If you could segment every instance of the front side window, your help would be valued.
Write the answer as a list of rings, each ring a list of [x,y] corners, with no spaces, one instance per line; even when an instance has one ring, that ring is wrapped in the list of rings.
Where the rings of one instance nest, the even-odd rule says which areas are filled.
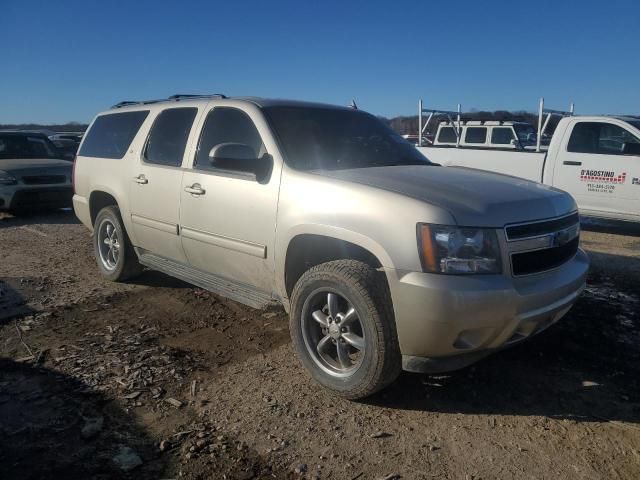
[[[86,136],[79,153],[80,156],[115,159],[122,159],[142,124],[150,112],[146,110],[144,111],[135,111],[101,115],[97,117]]]
[[[482,144],[486,143],[487,131],[487,127],[467,127],[465,135],[465,143]]]
[[[439,132],[437,141],[441,143],[456,143],[457,139],[456,133],[453,127],[442,127]]]
[[[240,144],[251,147],[257,158],[261,158],[265,155],[266,150],[258,131],[250,117],[244,112],[236,108],[224,107],[216,107],[208,115],[205,121],[200,138],[193,168],[208,170],[222,170],[243,172],[252,171],[256,164],[249,159],[245,162],[241,159],[210,159],[210,152],[216,147],[223,144]]]
[[[282,148],[287,164],[293,168],[300,170],[335,170],[402,165],[431,165],[429,161],[412,145],[373,115],[358,110],[326,107],[272,106],[263,109],[268,120]]]
[[[492,129],[491,140],[491,144],[504,145],[508,145],[512,142],[510,141],[515,139],[514,134],[512,128],[508,127],[495,127]]]
[[[197,108],[173,108],[162,111],[155,120],[153,126],[150,131],[144,154],[145,162],[160,165],[179,167],[181,165],[188,137],[194,120],[197,113]]]
[[[566,151],[578,153],[607,154],[620,155],[624,153],[625,145],[631,143],[640,143],[640,140],[634,135],[622,127],[610,123],[594,122],[579,122],[574,127]]]

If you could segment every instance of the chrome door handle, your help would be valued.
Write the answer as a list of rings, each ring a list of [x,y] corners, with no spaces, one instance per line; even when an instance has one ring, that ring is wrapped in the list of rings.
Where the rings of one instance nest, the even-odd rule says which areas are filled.
[[[200,184],[196,183],[194,185],[188,186],[184,188],[185,192],[189,193],[193,195],[204,195],[206,192],[201,186]]]
[[[148,184],[148,180],[145,176],[144,174],[141,174],[136,177],[134,177],[134,181],[139,184]]]

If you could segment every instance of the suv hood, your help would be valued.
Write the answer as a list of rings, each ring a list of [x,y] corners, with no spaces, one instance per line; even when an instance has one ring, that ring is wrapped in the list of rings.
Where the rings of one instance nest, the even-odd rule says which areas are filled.
[[[322,175],[341,180],[362,184],[408,196],[444,209],[452,215],[460,226],[492,227],[501,228],[506,224],[523,222],[561,216],[577,210],[575,202],[569,194],[549,186],[514,177],[474,169],[455,167],[421,166],[390,166],[368,168],[315,172]]]

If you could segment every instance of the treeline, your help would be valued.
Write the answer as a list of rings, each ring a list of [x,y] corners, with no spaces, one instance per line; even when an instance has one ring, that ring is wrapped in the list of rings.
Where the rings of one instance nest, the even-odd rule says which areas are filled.
[[[89,125],[76,122],[69,122],[64,124],[52,124],[48,125],[38,124],[0,124],[0,130],[26,130],[60,132],[84,132]]]

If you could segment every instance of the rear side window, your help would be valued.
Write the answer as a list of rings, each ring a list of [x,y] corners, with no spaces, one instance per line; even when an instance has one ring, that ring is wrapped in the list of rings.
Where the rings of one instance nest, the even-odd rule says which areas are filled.
[[[437,141],[443,143],[456,143],[456,134],[453,127],[442,127],[439,132]]]
[[[102,115],[96,118],[83,143],[78,156],[118,159],[123,158],[137,132],[149,113],[148,109],[147,111],[142,111],[126,112]]]
[[[495,127],[492,129],[491,140],[492,144],[506,145],[510,144],[511,140],[515,139],[513,131],[510,127]]]
[[[465,135],[465,143],[469,143],[482,144],[486,143],[487,131],[487,127],[467,127]]]
[[[177,167],[181,166],[187,140],[194,120],[197,113],[197,108],[175,108],[162,111],[156,118],[150,131],[144,154],[144,158],[147,163]]]
[[[205,121],[201,135],[195,160],[194,167],[199,169],[214,170],[222,170],[242,172],[248,171],[247,167],[241,160],[231,161],[225,161],[221,163],[212,163],[209,157],[211,149],[221,144],[230,143],[235,143],[247,145],[253,149],[257,158],[261,158],[266,152],[263,142],[253,122],[246,113],[235,108],[223,107],[216,107],[209,113]]]

